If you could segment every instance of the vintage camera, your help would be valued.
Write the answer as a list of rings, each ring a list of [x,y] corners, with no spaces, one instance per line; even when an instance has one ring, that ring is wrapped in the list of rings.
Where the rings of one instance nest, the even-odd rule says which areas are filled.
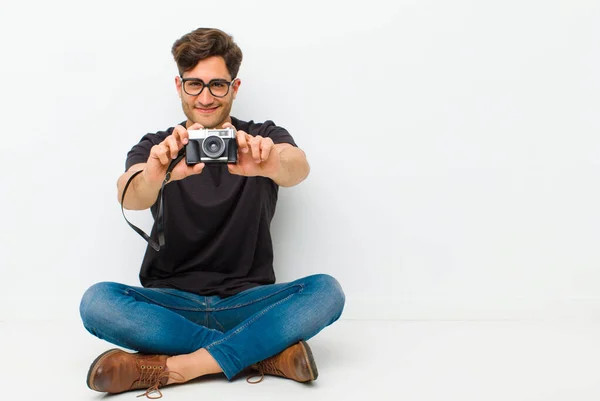
[[[238,148],[235,129],[230,128],[222,129],[210,129],[188,130],[189,137],[189,141],[186,147],[186,163],[189,165],[200,163],[237,163],[238,155],[237,156]]]

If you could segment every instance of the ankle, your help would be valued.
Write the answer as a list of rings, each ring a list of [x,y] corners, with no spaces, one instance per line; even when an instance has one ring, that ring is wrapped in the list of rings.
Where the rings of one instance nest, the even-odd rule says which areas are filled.
[[[175,373],[177,377],[169,377],[168,384],[182,381],[177,381],[177,378],[181,375],[185,382],[204,375],[220,373],[222,370],[218,364],[210,354],[204,349],[200,349],[190,354],[178,355],[167,358],[166,363],[168,370]]]
[[[169,374],[168,379],[166,384],[168,385],[174,383],[181,383],[190,380],[185,372],[185,364],[181,364],[181,356],[174,356],[167,358],[166,363],[165,361]]]

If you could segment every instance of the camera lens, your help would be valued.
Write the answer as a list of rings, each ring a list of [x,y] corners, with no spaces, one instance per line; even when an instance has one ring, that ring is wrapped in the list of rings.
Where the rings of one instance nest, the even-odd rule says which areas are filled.
[[[203,140],[202,147],[203,153],[207,156],[211,158],[216,158],[220,157],[223,153],[225,149],[225,144],[222,138],[215,136],[208,136]]]

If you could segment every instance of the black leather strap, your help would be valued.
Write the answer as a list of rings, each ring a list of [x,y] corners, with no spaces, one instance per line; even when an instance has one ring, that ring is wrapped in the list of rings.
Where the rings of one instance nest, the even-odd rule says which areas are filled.
[[[141,170],[134,173],[128,180],[123,190],[121,201],[121,208],[123,216],[130,227],[146,240],[153,249],[158,252],[165,245],[164,230],[164,215],[163,194],[164,188],[170,179],[171,172],[176,165],[185,157],[184,148],[179,154],[177,158],[171,162],[168,168],[160,190],[158,196],[158,212],[155,220],[157,237],[158,237],[158,243],[155,241],[142,230],[130,222],[126,217],[124,211],[124,205],[123,207],[126,192],[130,184],[135,177],[144,170]]]

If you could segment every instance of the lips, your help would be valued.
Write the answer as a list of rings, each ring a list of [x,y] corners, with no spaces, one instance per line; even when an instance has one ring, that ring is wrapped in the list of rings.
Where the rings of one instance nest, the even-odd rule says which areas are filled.
[[[203,114],[209,114],[217,110],[218,106],[217,107],[209,108],[195,108],[195,110]]]

